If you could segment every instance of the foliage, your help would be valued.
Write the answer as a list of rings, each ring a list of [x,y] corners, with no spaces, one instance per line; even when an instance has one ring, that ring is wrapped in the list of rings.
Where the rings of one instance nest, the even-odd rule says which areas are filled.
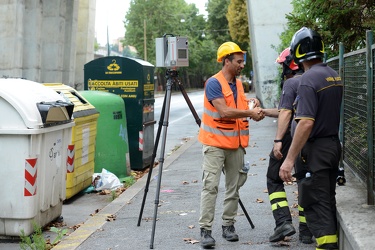
[[[208,39],[214,40],[217,46],[216,48],[225,42],[231,40],[230,38],[228,22],[226,15],[228,11],[228,7],[231,0],[208,0],[207,9],[208,14],[207,25],[207,30]]]
[[[52,243],[51,242],[52,246],[54,246],[60,242],[64,235],[66,235],[68,231],[68,229],[60,229],[55,227],[51,227],[50,230],[52,232],[56,233],[57,235],[53,242]]]
[[[246,4],[245,0],[232,0],[229,5],[228,7],[228,11],[226,15],[228,22],[231,38],[239,42],[240,43],[245,43],[249,44],[249,31],[247,11]]]
[[[20,248],[22,250],[44,250],[49,249],[51,248],[47,248],[47,244],[42,234],[41,226],[40,228],[34,221],[33,223],[34,233],[30,236],[25,235],[25,233],[23,229],[21,231],[20,239],[21,237]]]
[[[128,12],[126,13],[124,25],[126,31],[123,43],[125,49],[128,46],[134,46],[138,52],[138,55],[130,54],[131,56],[135,56],[144,59],[145,53],[144,49],[146,48],[147,60],[154,65],[156,61],[155,54],[155,39],[161,37],[165,34],[171,34],[177,36],[184,36],[188,37],[189,47],[189,67],[179,69],[180,73],[186,79],[183,83],[187,84],[187,88],[201,86],[206,79],[221,69],[221,64],[216,62],[216,52],[218,47],[224,42],[232,40],[239,44],[245,50],[249,51],[249,46],[248,29],[245,0],[236,0],[240,2],[235,8],[235,12],[240,12],[241,15],[232,20],[233,29],[238,29],[231,38],[227,19],[228,7],[230,0],[209,0],[206,6],[208,14],[206,21],[203,15],[198,15],[198,10],[194,4],[188,4],[183,0],[166,0],[162,1],[152,0],[132,0]],[[164,69],[156,68],[155,72],[158,77],[159,85],[166,79],[162,77]],[[246,61],[251,62],[249,55]],[[129,55],[128,51],[123,53]],[[250,67],[250,63],[245,66]],[[194,84],[192,87],[190,81]]]
[[[375,5],[373,0],[359,0],[355,1],[347,0],[292,0],[293,9],[292,13],[287,14],[288,23],[287,30],[281,35],[282,43],[279,49],[289,46],[293,34],[299,29],[304,26],[311,28],[320,33],[325,43],[326,50],[329,57],[337,55],[340,41],[344,43],[347,52],[358,49],[364,46],[365,42],[366,30],[375,29],[375,19],[373,18],[375,14]]]
[[[134,176],[129,176],[125,178],[124,183],[124,188],[127,188],[133,185],[136,181],[136,178],[135,180]]]
[[[232,0],[228,7],[228,11],[226,15],[228,21],[230,33],[232,40],[238,44],[242,49],[247,51],[246,63],[245,67],[243,71],[245,74],[249,76],[252,66],[250,42],[249,29],[247,11],[246,0]]]
[[[194,4],[188,4],[183,0],[167,0],[163,1],[151,0],[132,0],[128,11],[125,18],[125,27],[126,31],[124,45],[131,45],[135,47],[139,54],[143,59],[144,51],[144,20],[146,20],[146,37],[147,59],[150,63],[155,64],[155,39],[161,37],[165,34],[179,36],[184,36],[188,37],[189,47],[189,67],[180,69],[185,74],[212,74],[213,59],[216,51],[212,49],[212,42],[207,37],[203,38],[202,34],[206,28],[206,23],[203,15],[198,15],[198,10]],[[162,69],[157,68],[155,73],[161,74]]]
[[[23,250],[47,250],[51,249],[60,242],[63,237],[68,231],[68,229],[60,229],[55,227],[51,227],[49,231],[56,233],[57,235],[53,242],[51,244],[48,239],[47,241],[44,239],[41,227],[39,226],[34,222],[32,222],[33,227],[34,229],[34,233],[30,236],[25,235],[25,233],[23,229],[22,228],[20,238],[21,240],[20,245],[20,249]]]
[[[155,64],[155,39],[161,37],[165,34],[169,34],[177,36],[191,36],[190,30],[203,30],[204,26],[204,19],[202,15],[197,15],[199,9],[192,5],[188,5],[182,0],[166,0],[162,1],[152,0],[131,0],[130,7],[126,15],[125,27],[126,31],[124,45],[130,45],[134,46],[143,58],[144,52],[144,28],[146,28],[145,36],[146,36],[147,60],[154,64]],[[195,37],[197,37],[197,32],[194,33]]]

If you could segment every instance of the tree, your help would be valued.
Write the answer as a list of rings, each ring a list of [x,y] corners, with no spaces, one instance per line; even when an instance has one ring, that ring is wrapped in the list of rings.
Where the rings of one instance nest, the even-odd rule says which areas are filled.
[[[226,17],[230,0],[208,0],[207,9],[208,14],[207,25],[207,30],[206,34],[208,39],[213,39],[218,46],[223,43],[230,40],[228,21]]]
[[[203,76],[211,70],[210,63],[212,60],[211,50],[207,51],[207,48],[211,48],[211,41],[207,41],[201,37],[202,32],[207,27],[203,15],[198,15],[198,9],[192,4],[186,4],[184,0],[166,0],[162,1],[154,0],[132,0],[128,11],[125,17],[125,27],[126,31],[125,35],[124,46],[129,45],[134,46],[142,58],[144,54],[144,35],[146,35],[147,61],[155,65],[156,60],[155,55],[155,39],[161,37],[165,34],[177,36],[184,36],[188,38],[189,54],[189,67],[180,69],[181,72],[190,75],[194,75],[199,74]],[[146,20],[146,34],[144,34],[144,20]],[[157,68],[156,72],[161,75],[162,69]],[[211,60],[206,58],[208,52]],[[189,76],[185,76],[188,82]]]
[[[282,43],[282,48],[289,46],[293,34],[299,29],[304,26],[311,28],[320,33],[325,43],[326,50],[329,56],[333,56],[338,54],[338,46],[340,42],[344,42],[345,50],[350,51],[358,49],[365,45],[365,40],[366,30],[375,28],[375,5],[373,0],[356,0],[358,1],[346,0],[292,0],[293,12],[287,15],[288,23],[287,30],[281,35]]]
[[[226,17],[228,21],[229,31],[230,29],[230,35],[233,41],[237,43],[242,48],[247,51],[247,55],[245,67],[243,71],[248,77],[250,74],[250,70],[252,69],[252,65],[250,43],[249,29],[247,11],[246,0],[232,0],[229,5]]]

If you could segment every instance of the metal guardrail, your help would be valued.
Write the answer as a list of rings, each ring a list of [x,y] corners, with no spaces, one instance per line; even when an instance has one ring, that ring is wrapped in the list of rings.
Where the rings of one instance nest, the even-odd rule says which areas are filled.
[[[375,151],[374,118],[375,107],[374,94],[374,80],[375,46],[373,43],[373,34],[371,30],[366,33],[367,48],[344,54],[343,49],[344,44],[340,44],[340,55],[331,59],[327,60],[328,65],[337,71],[341,76],[344,86],[344,91],[341,122],[340,129],[340,136],[343,146],[343,164],[351,170],[367,187],[367,200],[369,205],[374,205],[374,193],[375,189],[374,172],[375,159],[374,158]]]

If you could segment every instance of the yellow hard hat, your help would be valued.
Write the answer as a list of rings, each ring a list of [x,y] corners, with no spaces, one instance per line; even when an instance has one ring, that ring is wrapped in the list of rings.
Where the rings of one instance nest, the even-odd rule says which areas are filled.
[[[246,53],[246,51],[242,51],[238,45],[236,43],[232,42],[225,42],[218,48],[217,53],[217,62],[222,62],[223,57],[224,57],[231,54],[240,52],[245,53]]]

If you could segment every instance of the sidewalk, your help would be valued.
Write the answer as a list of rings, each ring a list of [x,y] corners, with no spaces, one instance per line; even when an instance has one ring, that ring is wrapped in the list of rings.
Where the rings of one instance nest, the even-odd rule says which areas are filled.
[[[166,158],[163,167],[159,200],[157,210],[157,218],[153,243],[153,249],[201,249],[199,242],[199,236],[200,232],[198,223],[201,185],[201,166],[202,162],[201,145],[195,137],[182,146],[170,156]],[[268,155],[272,147],[277,123],[274,118],[266,118],[259,122],[251,121],[250,130],[250,143],[245,156],[245,161],[250,161],[250,169],[247,181],[241,191],[241,200],[255,226],[253,230],[240,208],[235,226],[240,239],[238,242],[228,242],[221,237],[221,217],[224,188],[223,177],[219,190],[215,220],[213,228],[213,236],[216,241],[216,249],[274,249],[279,246],[283,249],[315,249],[314,244],[305,245],[298,242],[298,233],[290,237],[290,241],[281,243],[270,243],[268,239],[273,232],[275,225],[266,189],[266,174],[268,163]],[[70,235],[62,240],[54,249],[101,250],[112,249],[150,249],[152,240],[152,229],[155,210],[156,189],[160,166],[156,166],[153,171],[140,227],[137,226],[139,216],[147,178],[146,175],[98,213],[89,219],[80,227]],[[289,203],[291,207],[294,226],[298,229],[298,210],[293,205],[297,203],[297,198],[294,192],[298,189],[295,184],[286,187]],[[116,216],[115,220],[111,221],[112,215]]]

